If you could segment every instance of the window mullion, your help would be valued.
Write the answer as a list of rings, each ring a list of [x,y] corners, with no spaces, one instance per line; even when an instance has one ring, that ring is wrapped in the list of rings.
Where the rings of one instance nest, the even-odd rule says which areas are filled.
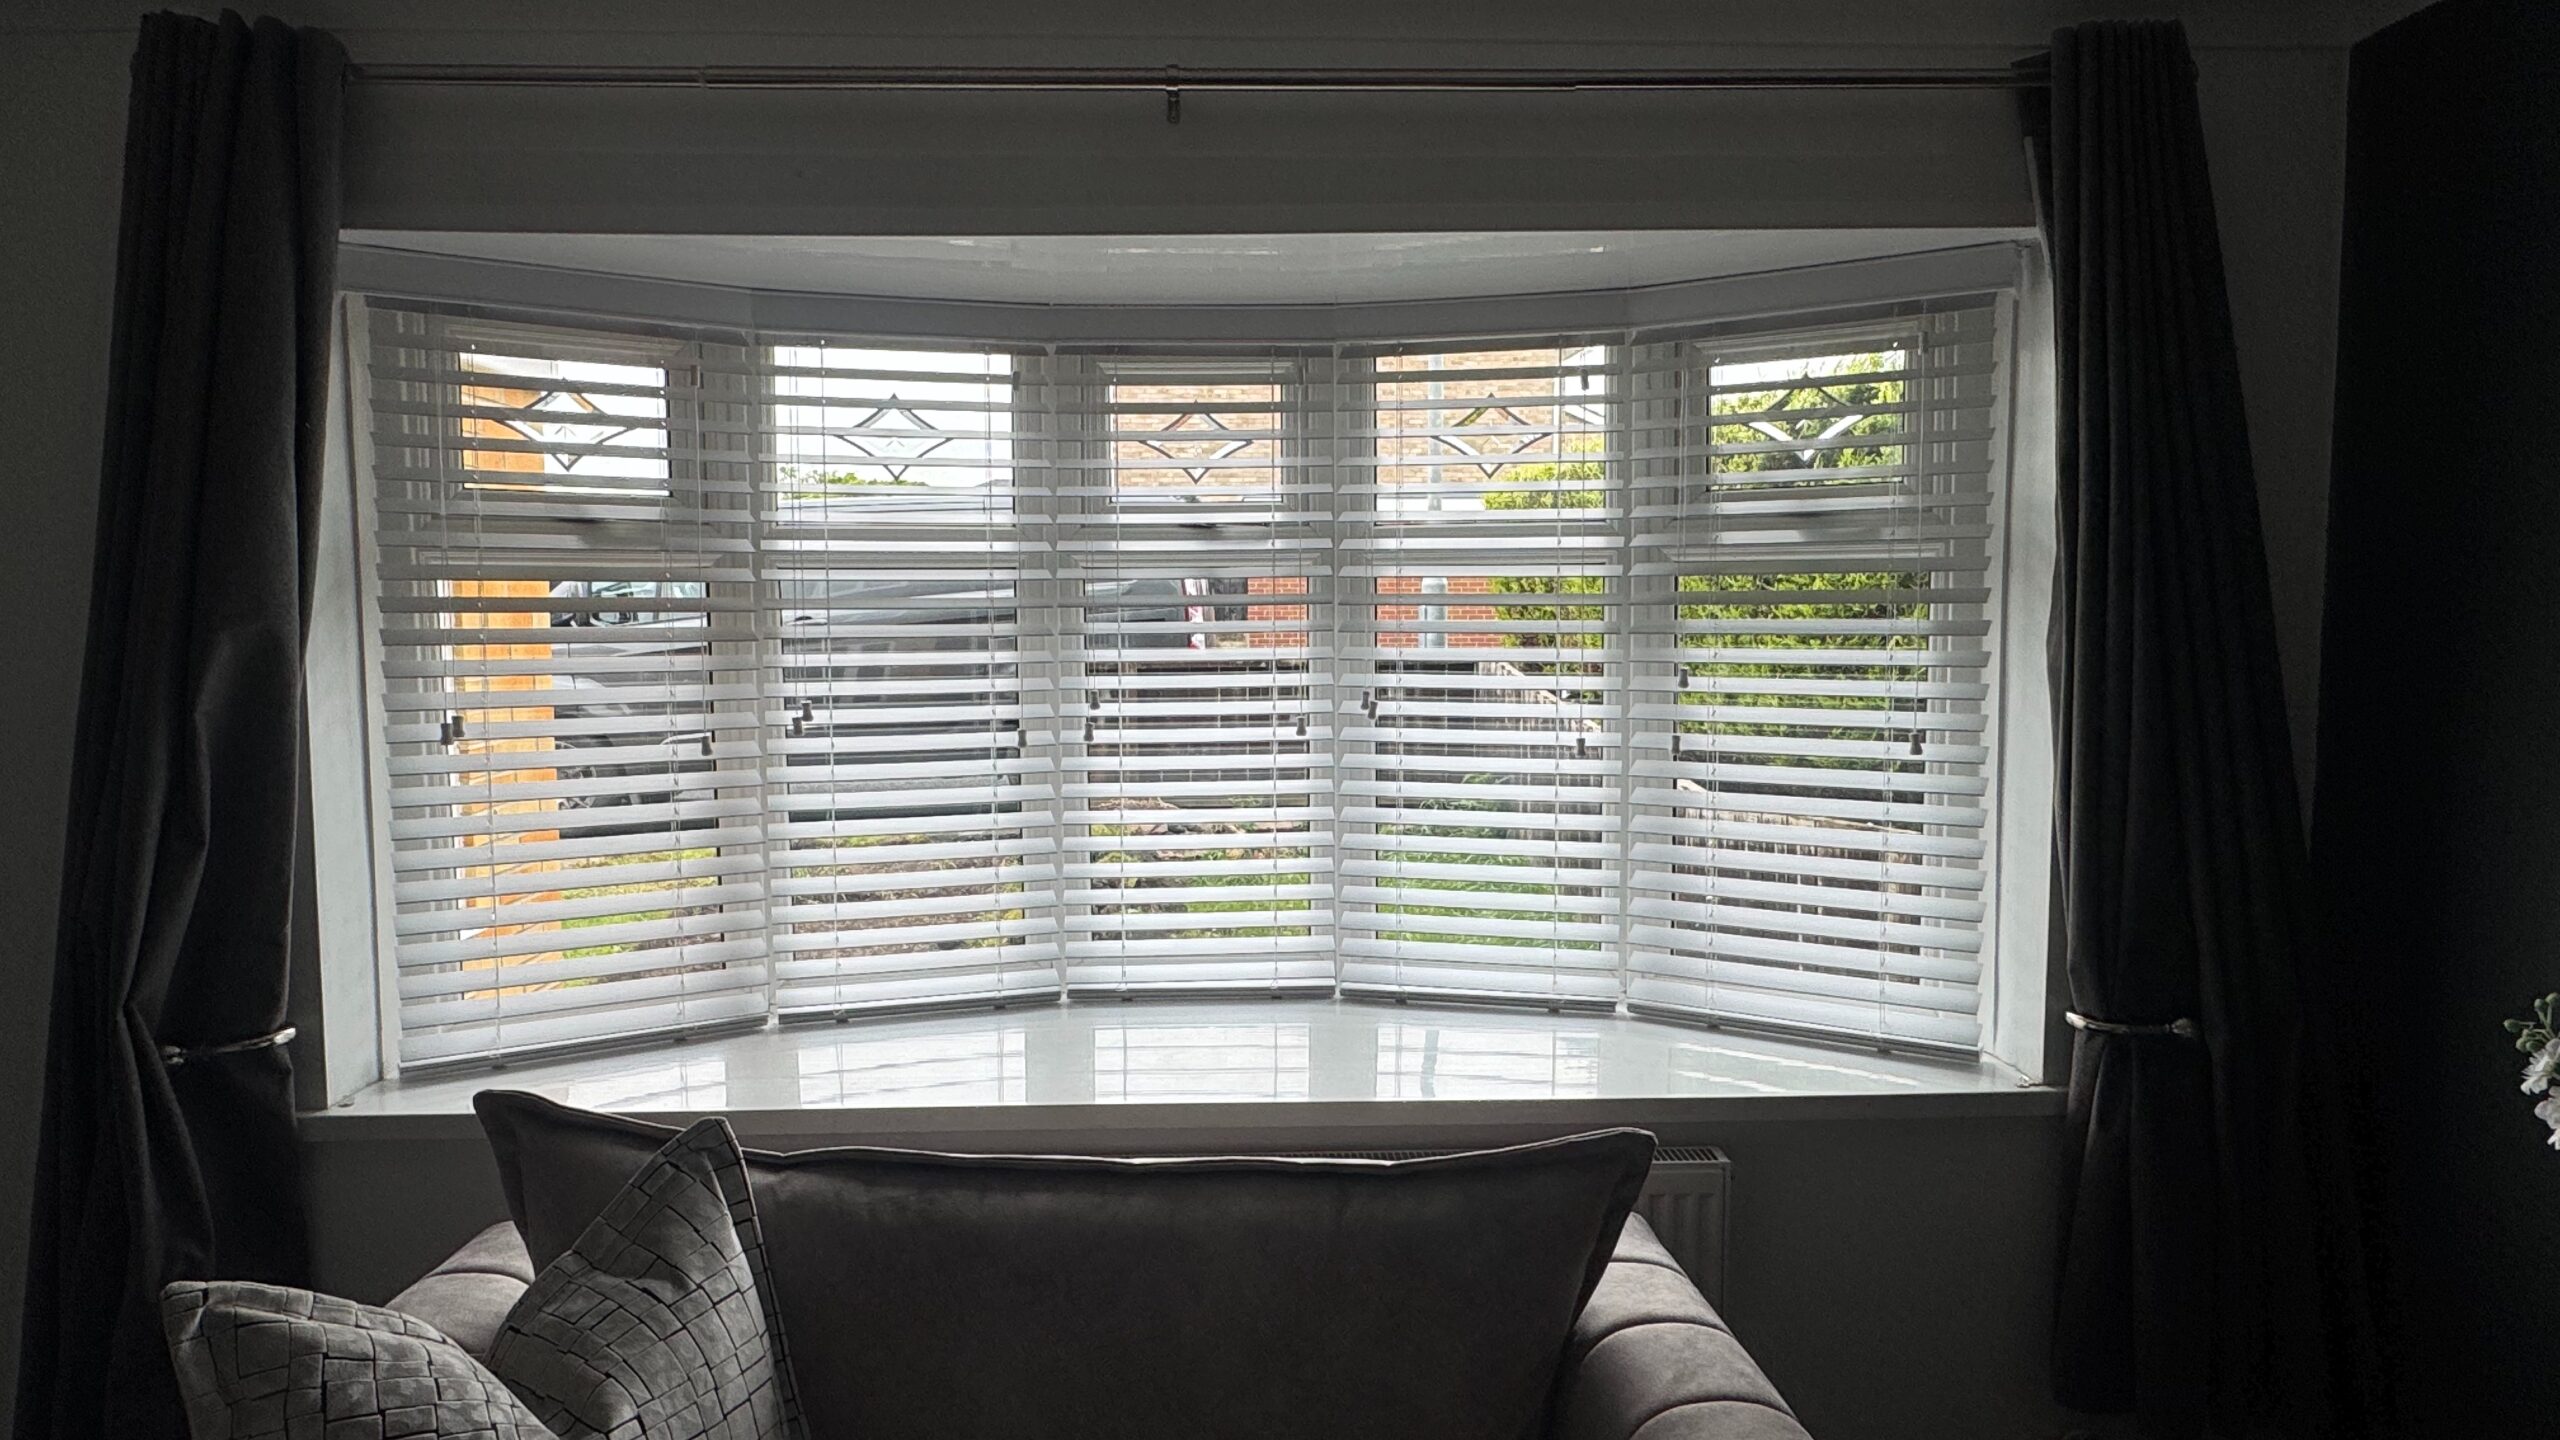
[[[788,873],[787,844],[774,820],[775,769],[783,761],[774,744],[780,730],[769,720],[785,707],[776,685],[784,672],[778,630],[769,613],[775,581],[765,558],[771,552],[781,443],[777,431],[769,347],[751,336],[741,368],[751,440],[747,464],[750,548],[747,560],[754,606],[744,615],[753,632],[756,683],[756,722],[750,732],[755,737],[757,770],[756,807],[761,822],[764,889],[760,930],[766,957],[765,1009],[768,1022],[779,1016],[783,951],[778,942],[779,881]]]
[[[1642,493],[1638,444],[1650,401],[1638,395],[1637,347],[1630,336],[1615,347],[1612,425],[1607,445],[1617,458],[1605,477],[1603,501],[1620,512],[1615,551],[1624,594],[1608,618],[1607,648],[1618,657],[1620,680],[1612,713],[1617,766],[1609,829],[1616,851],[1613,880],[1616,902],[1614,974],[1618,1005],[1624,1005],[1631,949],[1631,837],[1636,783],[1635,756],[1644,729],[1637,710],[1650,689],[1653,666],[1645,656],[1644,638],[1655,630],[1656,609],[1637,563],[1638,508]]]
[[[1346,429],[1356,429],[1357,413],[1348,402],[1354,387],[1347,383],[1354,362],[1336,347],[1302,363],[1312,370],[1310,392],[1321,400],[1308,412],[1320,428],[1307,445],[1313,469],[1302,503],[1320,507],[1323,518],[1314,529],[1321,541],[1321,561],[1311,568],[1308,632],[1310,647],[1322,655],[1324,685],[1312,688],[1306,703],[1314,725],[1321,727],[1321,750],[1311,747],[1313,802],[1328,842],[1309,859],[1322,862],[1330,921],[1324,932],[1337,995],[1342,978],[1341,951],[1346,827],[1340,793],[1346,688],[1343,589],[1349,582],[1342,559],[1346,514],[1352,500],[1343,493]]]

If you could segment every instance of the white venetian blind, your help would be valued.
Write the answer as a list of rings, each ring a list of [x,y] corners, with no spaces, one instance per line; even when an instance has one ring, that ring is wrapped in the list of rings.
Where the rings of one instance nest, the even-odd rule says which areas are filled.
[[[1329,361],[1303,355],[1134,358],[1102,355],[1058,357],[1052,403],[1060,638],[1055,684],[1061,710],[1063,921],[1070,992],[1331,991],[1334,979],[1330,562],[1332,399]]]
[[[743,410],[701,388],[702,345],[376,306],[365,353],[371,400],[381,730],[395,979],[401,1062],[418,1065],[762,1019],[766,1009],[765,846],[753,606],[752,507]]]
[[[1715,335],[1645,349],[1634,450],[1654,461],[1639,481],[1634,553],[1655,599],[1641,620],[1640,692],[1633,697],[1628,999],[1635,1007],[1960,1050],[1978,1044],[1987,796],[1994,427],[1999,381],[1992,304],[1935,304],[1876,321],[1803,330]]]
[[[1058,982],[1049,740],[1054,707],[1026,645],[1042,633],[1039,540],[1026,523],[1014,357],[984,349],[937,350],[815,340],[766,346],[750,383],[761,411],[762,524],[759,532],[772,893],[778,1007],[784,1014],[994,1001],[1055,992]]]
[[[1122,349],[561,324],[416,303],[366,304],[379,735],[400,1060],[422,1066],[765,1020],[1095,995],[1336,993],[1643,1011],[1963,1052],[1983,1035],[2005,301],[1975,296],[1724,325],[1511,340]]]
[[[1357,433],[1361,462],[1346,470],[1342,632],[1345,660],[1341,975],[1344,989],[1606,1006],[1618,999],[1627,511],[1612,347],[1574,342],[1377,355]]]

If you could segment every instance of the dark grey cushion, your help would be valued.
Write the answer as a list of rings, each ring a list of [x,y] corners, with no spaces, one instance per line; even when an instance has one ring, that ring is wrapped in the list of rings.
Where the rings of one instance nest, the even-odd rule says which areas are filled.
[[[386,1308],[425,1319],[475,1358],[485,1358],[503,1320],[534,1278],[534,1271],[515,1225],[502,1221],[483,1230],[432,1271],[418,1279],[392,1299]]]
[[[552,1440],[551,1432],[482,1364],[424,1321],[396,1311],[364,1306],[303,1290],[247,1282],[173,1282],[162,1291],[163,1323],[194,1440],[354,1440]]]
[[[787,1371],[748,1257],[758,1231],[740,1155],[724,1120],[712,1117],[685,1130],[646,1161],[567,1250],[541,1270],[507,1316],[491,1348],[487,1364],[563,1440],[783,1440],[791,1434]]]
[[[1295,1437],[1523,1437],[1540,1429],[1572,1322],[1600,1277],[1650,1162],[1652,1136],[1624,1129],[1490,1152],[1397,1163],[957,1156],[862,1148],[747,1155],[809,1430],[816,1437]],[[664,1127],[568,1109],[529,1095],[486,1092],[476,1102],[534,1257],[665,1136]]]

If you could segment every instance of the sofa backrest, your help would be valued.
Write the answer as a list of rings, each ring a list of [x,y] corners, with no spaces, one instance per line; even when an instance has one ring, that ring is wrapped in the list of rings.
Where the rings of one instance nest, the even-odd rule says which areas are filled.
[[[1406,1162],[957,1156],[861,1147],[749,1156],[750,1176],[804,1413],[813,1437],[1096,1435],[1132,1440],[1210,1435],[1318,1440],[1419,1435],[1515,1440],[1540,1431],[1573,1320],[1599,1280],[1651,1159],[1652,1137],[1622,1129],[1493,1151]],[[591,1216],[578,1214],[663,1143],[664,1127],[562,1108],[535,1097],[491,1092],[479,1101],[515,1211],[538,1264]]]

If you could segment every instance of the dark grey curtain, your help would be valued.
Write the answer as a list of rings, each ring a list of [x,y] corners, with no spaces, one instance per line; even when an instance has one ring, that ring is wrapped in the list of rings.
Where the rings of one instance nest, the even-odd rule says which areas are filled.
[[[2050,55],[2050,109],[2030,129],[2040,157],[2056,286],[2061,500],[2057,628],[2059,916],[2078,1031],[2068,1103],[2069,1181],[2054,1357],[2057,1396],[2082,1410],[2136,1413],[2147,1436],[2350,1435],[2383,1428],[2373,1403],[2352,1174],[2342,1159],[2333,1072],[2317,1062],[2316,990],[2305,969],[2319,953],[2250,453],[2190,53],[2175,23],[2098,22],[2059,32]]]
[[[331,38],[274,23],[148,16],[133,63],[105,452],[61,905],[15,1426],[18,1437],[160,1437],[183,1433],[160,1339],[157,1290],[172,1277],[300,1278],[305,1251],[288,1051],[271,1041],[285,1023],[288,924],[295,850],[302,678],[334,280],[343,53]]]

